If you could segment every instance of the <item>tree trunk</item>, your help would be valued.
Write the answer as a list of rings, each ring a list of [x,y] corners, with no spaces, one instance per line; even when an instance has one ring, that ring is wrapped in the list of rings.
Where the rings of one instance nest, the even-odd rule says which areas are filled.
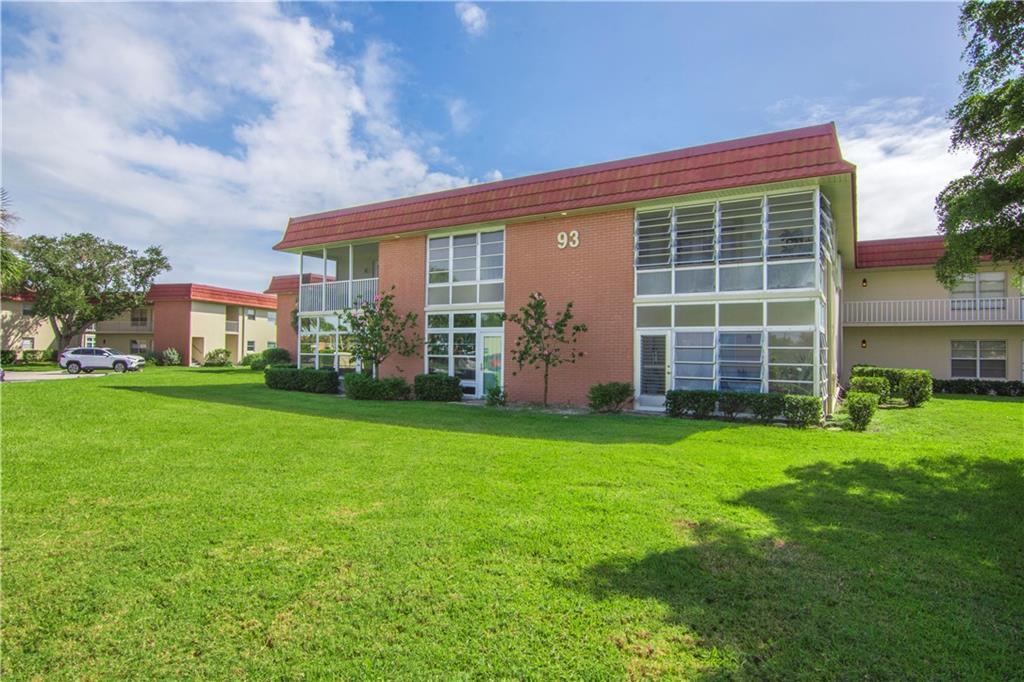
[[[548,389],[549,365],[545,365],[544,376],[543,401],[543,406],[547,408],[548,402]]]

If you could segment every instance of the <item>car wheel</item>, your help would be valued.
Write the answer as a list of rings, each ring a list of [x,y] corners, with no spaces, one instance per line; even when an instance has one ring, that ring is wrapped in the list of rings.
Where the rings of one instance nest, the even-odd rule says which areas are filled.
[[[113,364],[113,370],[118,373],[122,373],[126,371],[127,367],[126,363],[122,361],[118,361]]]
[[[81,370],[81,365],[77,362],[69,362],[66,368],[69,374],[78,374]]]

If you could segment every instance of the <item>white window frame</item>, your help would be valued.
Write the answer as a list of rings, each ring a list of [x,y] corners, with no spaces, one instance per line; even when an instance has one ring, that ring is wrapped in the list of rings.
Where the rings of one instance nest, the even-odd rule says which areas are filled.
[[[474,310],[487,312],[497,306],[503,307],[505,296],[504,288],[506,277],[507,232],[504,225],[492,227],[448,231],[428,234],[426,237],[424,269],[425,277],[424,304],[426,310],[441,312],[446,309],[455,310]],[[452,303],[452,287],[456,285],[453,280],[454,238],[466,235],[475,235],[476,245],[474,275],[474,281],[458,281],[457,286],[474,286],[476,290],[476,300],[468,303]],[[481,234],[502,232],[502,244],[501,263],[502,275],[500,279],[480,280],[481,264]],[[430,262],[431,240],[447,238],[448,281],[443,283],[430,283]],[[481,302],[479,298],[479,287],[486,284],[499,284],[503,287],[501,300]],[[430,304],[430,290],[448,288],[448,302]]]
[[[1006,380],[1008,375],[1008,341],[1001,339],[952,339],[950,343],[950,377],[954,379]],[[983,360],[1001,360],[1003,364],[1003,374],[999,377],[983,377],[981,371],[981,364]],[[1003,343],[1003,352],[1000,358],[983,358],[981,354],[981,347],[982,343]],[[974,360],[974,372],[972,376],[958,375],[954,373],[953,364],[955,360],[965,361],[966,360]],[[974,353],[973,358],[953,358],[953,344],[974,344]]]
[[[475,368],[474,393],[468,395],[475,397],[483,397],[483,376],[484,336],[499,336],[502,341],[502,361],[500,385],[505,387],[504,323],[495,327],[485,327],[481,324],[482,314],[502,314],[502,309],[496,309],[492,303],[488,308],[473,310],[451,308],[447,310],[432,310],[424,313],[424,330],[423,369],[424,373],[430,373],[429,359],[443,357],[429,352],[429,338],[430,334],[447,335],[447,350],[448,376],[455,376],[454,334],[475,334],[474,346]],[[471,314],[475,316],[474,327],[454,327],[454,315],[466,315]],[[448,324],[444,327],[430,327],[430,316],[446,315]]]

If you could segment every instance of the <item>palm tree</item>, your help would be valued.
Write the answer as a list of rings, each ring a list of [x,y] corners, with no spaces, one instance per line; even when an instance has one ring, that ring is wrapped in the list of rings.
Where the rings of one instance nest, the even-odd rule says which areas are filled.
[[[10,211],[10,201],[6,189],[0,188],[0,291],[15,291],[19,289],[23,279],[23,264],[16,251],[20,240],[10,231],[11,226],[18,221],[18,217]]]

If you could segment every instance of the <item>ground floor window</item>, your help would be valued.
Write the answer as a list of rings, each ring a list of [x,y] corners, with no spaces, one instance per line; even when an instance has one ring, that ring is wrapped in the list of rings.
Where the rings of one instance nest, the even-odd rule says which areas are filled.
[[[21,350],[29,350],[34,349],[34,337],[26,337],[21,339]]]
[[[1006,341],[978,340],[953,340],[951,344],[951,376],[955,378],[983,378],[1006,379]]]
[[[140,341],[135,339],[131,339],[129,343],[130,352],[134,354],[145,354],[148,350],[148,342],[145,340]]]
[[[268,341],[266,345],[267,350],[268,349],[272,349],[277,347],[277,346],[276,342],[272,341]]]
[[[500,311],[461,312],[431,312],[426,317],[425,371],[432,373],[442,373],[459,378],[464,394],[479,397],[492,387],[502,385],[503,355],[503,324]]]
[[[326,315],[324,316],[303,316],[299,318],[299,365],[303,367],[332,368],[342,372],[355,370],[357,363],[350,350],[348,339],[348,326],[338,315]]]
[[[248,340],[246,343],[246,348],[247,352],[255,352],[256,348],[256,344],[255,340]]]

